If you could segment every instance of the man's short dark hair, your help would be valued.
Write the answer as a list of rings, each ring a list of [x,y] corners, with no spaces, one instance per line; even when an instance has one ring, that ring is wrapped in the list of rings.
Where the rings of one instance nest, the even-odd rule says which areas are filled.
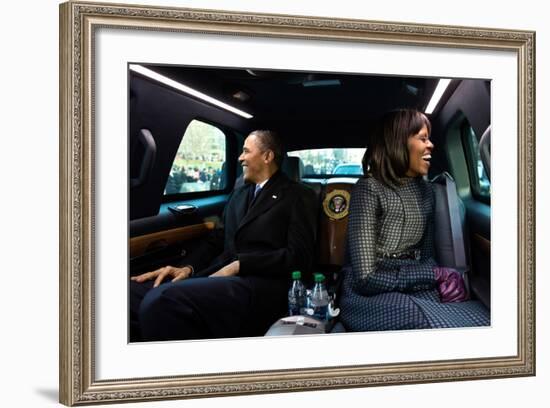
[[[274,154],[274,161],[278,168],[282,168],[281,167],[283,160],[284,155],[283,145],[281,139],[276,132],[269,130],[256,130],[251,132],[249,136],[253,135],[257,137],[260,145],[260,149],[264,152],[270,149]]]
[[[431,132],[431,125],[425,114],[413,109],[402,109],[385,113],[375,131],[370,135],[365,154],[363,158],[363,170],[365,175],[373,177],[391,187],[399,186],[402,182],[409,168],[408,138],[420,132],[423,126],[427,126],[428,136]]]

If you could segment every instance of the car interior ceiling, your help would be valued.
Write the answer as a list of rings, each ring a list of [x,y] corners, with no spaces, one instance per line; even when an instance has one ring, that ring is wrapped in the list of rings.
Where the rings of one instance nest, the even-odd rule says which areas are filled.
[[[281,134],[289,151],[315,147],[365,147],[365,140],[357,135],[366,134],[380,115],[391,110],[404,107],[424,110],[438,82],[438,78],[426,78],[366,75],[362,74],[273,71],[268,70],[204,68],[190,67],[147,65],[152,70],[252,114],[254,118],[234,128],[244,134],[254,129],[265,128],[276,130]]]

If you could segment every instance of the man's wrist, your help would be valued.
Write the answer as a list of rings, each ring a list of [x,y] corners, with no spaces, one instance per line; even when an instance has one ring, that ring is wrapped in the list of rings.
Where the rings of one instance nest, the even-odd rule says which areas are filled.
[[[186,267],[190,269],[190,272],[189,277],[193,277],[194,275],[194,267],[191,265],[186,265],[182,267],[184,268]]]

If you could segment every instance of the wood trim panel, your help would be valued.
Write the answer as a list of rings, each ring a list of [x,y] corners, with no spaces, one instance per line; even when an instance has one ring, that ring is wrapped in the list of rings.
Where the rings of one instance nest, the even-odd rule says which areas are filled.
[[[205,223],[182,227],[171,229],[131,238],[129,244],[130,258],[144,254],[152,245],[162,243],[163,245],[176,243],[177,242],[190,240],[204,235],[215,228],[214,222],[205,222]]]
[[[346,238],[348,222],[348,216],[340,219],[332,219],[327,216],[321,207],[320,212],[318,239],[318,245],[319,257],[318,262],[323,265],[343,265],[345,258]],[[326,185],[326,190],[323,195],[323,199],[334,190],[343,190],[350,193],[354,184],[342,183],[335,183]]]

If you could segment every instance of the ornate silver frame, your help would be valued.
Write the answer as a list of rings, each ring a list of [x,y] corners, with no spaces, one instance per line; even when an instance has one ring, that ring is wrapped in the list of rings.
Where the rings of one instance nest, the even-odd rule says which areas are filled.
[[[136,401],[339,388],[381,385],[526,376],[535,375],[535,32],[352,20],[243,13],[222,11],[69,2],[60,6],[60,402],[67,405]],[[518,202],[519,206],[518,239],[518,347],[516,355],[489,358],[310,369],[297,369],[248,373],[199,375],[164,378],[142,378],[98,381],[95,377],[94,326],[93,306],[94,298],[94,268],[93,223],[94,206],[93,153],[93,52],[95,28],[106,27],[226,34],[230,35],[368,42],[405,45],[422,45],[511,51],[517,54],[518,72]]]

